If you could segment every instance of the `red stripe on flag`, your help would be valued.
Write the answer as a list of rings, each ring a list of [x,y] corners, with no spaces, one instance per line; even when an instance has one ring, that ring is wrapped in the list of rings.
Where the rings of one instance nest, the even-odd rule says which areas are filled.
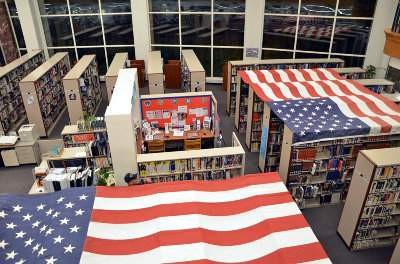
[[[310,83],[306,82],[301,82],[302,85],[306,88],[308,93],[309,93],[311,97],[321,97],[316,91],[315,89]]]
[[[318,76],[320,81],[321,80],[327,80],[329,79],[328,76],[326,76],[324,72],[323,72],[319,69],[313,69],[313,70]]]
[[[383,120],[379,117],[368,117],[371,119],[375,122],[381,126],[381,133],[389,133],[391,130],[392,126],[390,124]]]
[[[197,243],[205,243],[222,246],[231,246],[249,243],[269,235],[273,233],[309,227],[307,222],[301,214],[299,215],[291,216],[269,219],[267,219],[255,225],[243,229],[227,231],[214,231],[201,228],[197,228],[184,230],[178,230],[162,231],[148,236],[135,239],[116,240],[95,238],[88,236],[85,242],[84,251],[97,254],[110,255],[126,255],[142,253],[162,246],[166,246]]]
[[[274,81],[277,82],[282,82],[282,80],[279,74],[276,70],[271,70],[269,71],[273,77]]]
[[[299,81],[294,73],[289,69],[285,70],[285,71],[288,77],[291,82],[297,82]]]
[[[323,89],[328,96],[336,96],[339,94],[336,94],[328,83],[324,82],[320,82],[322,81],[318,82],[317,82]]]
[[[246,187],[252,185],[281,182],[281,180],[277,173],[264,173],[260,174],[255,174],[238,177],[227,181],[225,180],[208,182],[202,181],[192,181],[174,182],[158,183],[147,185],[116,187],[111,188],[102,186],[96,186],[96,197],[115,198],[121,198],[138,197],[157,193],[172,192],[192,190],[205,191],[213,192],[214,191],[223,191]]]
[[[306,82],[307,81],[311,81],[313,80],[311,76],[307,71],[303,69],[299,69],[299,70],[302,74]]]
[[[334,80],[330,81],[337,85],[344,94],[348,95],[352,95],[354,94],[348,87],[348,86],[341,82],[336,80]]]
[[[328,71],[335,77],[333,78],[340,80],[344,80],[345,78],[338,73],[335,69],[329,68],[324,69]]]
[[[272,90],[276,97],[277,97],[283,100],[288,100],[288,99],[282,92],[280,87],[275,83],[269,83],[268,85],[270,86]]]
[[[199,214],[211,216],[220,216],[233,215],[252,210],[259,207],[292,202],[293,201],[290,195],[286,191],[282,193],[255,196],[235,201],[215,203],[194,202],[160,205],[141,209],[131,210],[100,210],[96,209],[92,211],[91,220],[93,222],[120,224],[134,223],[145,221],[161,217],[194,214]]]
[[[268,83],[268,80],[267,82],[265,75],[261,72],[263,71],[257,70],[254,71],[254,72],[256,75],[258,79],[261,83]]]
[[[297,98],[304,98],[300,93],[298,90],[298,88],[291,83],[289,82],[290,83],[285,83],[285,84],[290,90],[291,94]]]

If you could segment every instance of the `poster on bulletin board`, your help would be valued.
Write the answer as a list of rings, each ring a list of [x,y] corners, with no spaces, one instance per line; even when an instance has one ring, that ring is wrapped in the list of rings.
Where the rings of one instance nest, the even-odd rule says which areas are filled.
[[[193,120],[200,119],[200,122],[203,122],[204,117],[211,115],[211,105],[212,101],[211,96],[189,96],[169,98],[157,98],[141,99],[141,107],[142,119],[163,129],[165,123],[171,123],[173,127],[181,127],[192,124]]]

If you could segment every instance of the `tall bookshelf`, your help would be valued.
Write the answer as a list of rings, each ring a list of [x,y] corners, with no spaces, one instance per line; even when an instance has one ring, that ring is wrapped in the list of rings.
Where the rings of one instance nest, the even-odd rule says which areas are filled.
[[[260,149],[262,131],[264,118],[264,114],[266,104],[257,96],[251,88],[249,92],[247,112],[247,120],[252,122],[246,122],[246,145],[251,152],[258,152]]]
[[[227,102],[226,111],[230,116],[234,116],[236,111],[236,102],[237,84],[236,79],[238,75],[238,71],[243,70],[259,70],[282,69],[298,69],[321,68],[338,68],[344,66],[344,60],[336,58],[330,59],[280,59],[258,60],[228,61],[228,73],[227,82],[228,80],[227,88],[228,86],[227,95]]]
[[[351,79],[355,80],[358,79],[362,79],[364,78],[366,74],[366,70],[363,69],[359,67],[348,67],[344,68],[332,68],[343,77],[347,79]]]
[[[63,79],[63,83],[67,106],[69,115],[70,123],[75,124],[78,120],[83,119],[84,112],[91,115],[95,115],[102,100],[102,92],[101,94],[97,63],[95,55],[86,55],[82,57]]]
[[[47,61],[23,79],[20,83],[21,92],[23,99],[29,122],[36,125],[40,136],[44,137],[49,135],[64,111],[66,110],[66,104],[64,90],[62,80],[70,69],[69,57],[67,52],[61,52],[55,54]]]
[[[205,91],[205,80],[206,78],[205,71],[199,60],[193,50],[182,50],[182,61],[181,65],[182,83],[182,87],[185,92],[190,92]]]
[[[6,134],[12,130],[17,130],[22,123],[26,119],[26,114],[19,85],[20,80],[21,80],[36,68],[43,63],[45,59],[43,51],[39,50],[28,52],[28,53],[1,68],[0,69],[0,134]]]
[[[357,81],[367,88],[376,93],[380,94],[389,93],[393,93],[394,91],[394,83],[388,80],[384,79],[361,79]]]
[[[240,109],[239,110],[235,115],[235,126],[239,133],[243,133],[246,132],[246,129],[248,117],[249,92],[249,86],[246,84],[240,81],[240,89],[237,89],[236,94],[236,109]]]
[[[127,67],[128,55],[127,51],[124,53],[117,53],[115,54],[112,62],[111,63],[105,76],[106,87],[107,91],[108,101],[109,103],[111,100],[111,98],[118,75],[119,70]]]
[[[148,73],[149,93],[152,94],[163,94],[164,92],[164,81],[163,66],[163,62],[160,51],[152,51],[149,53],[148,60],[148,70],[147,75]]]
[[[355,171],[349,190],[348,195],[337,230],[345,243],[351,250],[357,250],[395,245],[400,235],[400,148],[391,148],[387,149],[362,150],[358,156],[354,171]]]

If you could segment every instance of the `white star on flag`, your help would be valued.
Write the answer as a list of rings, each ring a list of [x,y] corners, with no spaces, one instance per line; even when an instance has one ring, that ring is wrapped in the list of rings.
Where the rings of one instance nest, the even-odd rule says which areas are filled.
[[[70,229],[70,233],[79,232],[77,231],[81,228],[75,225],[71,228],[68,229]]]
[[[27,221],[26,220],[30,221],[32,216],[31,214],[27,214],[23,216],[23,221]]]
[[[14,264],[22,264],[26,262],[26,260],[22,259],[19,260],[19,261]]]
[[[60,212],[55,212],[52,216],[52,218],[57,218],[60,214]]]
[[[43,204],[41,204],[35,208],[37,208],[37,211],[44,210],[44,207],[47,205]]]
[[[86,200],[87,197],[88,199],[88,196],[84,194],[80,196],[79,195],[79,200]]]
[[[38,253],[37,252],[37,256],[43,255],[46,250],[47,252],[47,249],[42,246]]]
[[[6,229],[14,229],[17,225],[12,222],[10,223],[6,223]]]
[[[68,224],[69,221],[71,221],[67,218],[62,219],[60,221],[60,225]]]
[[[4,210],[0,211],[0,218],[3,218],[4,219],[8,214],[4,212]]]
[[[290,112],[294,113],[296,111],[292,108],[291,107]]]
[[[70,253],[72,253],[73,249],[75,249],[75,247],[74,247],[70,244],[66,247],[63,248],[65,249],[64,254],[65,254],[69,252]]]
[[[64,238],[59,235],[57,237],[53,238],[54,240],[54,244],[60,243],[61,245],[61,243]]]
[[[65,203],[65,208],[72,208],[74,205],[75,204],[70,202],[66,204]]]
[[[52,214],[53,213],[53,209],[51,208],[46,212],[46,216],[48,216]]]
[[[53,257],[52,255],[51,258],[45,259],[46,263],[47,264],[54,264],[58,259]]]
[[[16,233],[16,238],[23,238],[24,237],[26,233],[21,230],[20,232]]]
[[[60,197],[60,198],[56,200],[57,204],[58,204],[64,201],[65,197]]]
[[[39,227],[39,226],[41,222],[42,221],[36,221],[36,222],[32,224],[33,229],[34,228]]]
[[[5,240],[1,240],[3,241],[0,241],[0,248],[5,249],[5,247],[10,243],[6,243]]]
[[[305,131],[301,131],[300,134],[300,136],[304,136],[305,135]]]
[[[46,230],[47,226],[48,225],[43,225],[40,230],[40,233],[44,232]]]
[[[55,229],[50,228],[46,231],[45,236],[51,235],[54,230]]]
[[[85,211],[81,209],[80,209],[76,211],[75,212],[75,216],[82,215],[83,215],[83,214]]]
[[[25,243],[25,247],[30,246],[31,246],[33,241],[35,240],[30,237],[29,239],[24,242]]]
[[[302,110],[306,112],[307,111],[308,111],[307,107],[304,107]]]
[[[32,253],[33,253],[38,250],[39,250],[40,245],[38,242],[33,248]]]
[[[10,252],[6,253],[6,255],[7,255],[5,260],[14,259],[17,254],[18,256],[18,253],[13,250]]]
[[[21,212],[21,210],[23,207],[19,205],[15,205],[17,206],[13,206],[13,212]]]

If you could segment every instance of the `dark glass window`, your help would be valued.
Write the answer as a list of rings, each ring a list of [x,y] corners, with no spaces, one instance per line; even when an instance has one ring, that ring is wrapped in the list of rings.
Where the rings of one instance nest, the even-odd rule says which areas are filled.
[[[342,16],[363,17],[373,17],[374,15],[377,0],[339,0],[339,4],[337,16]]]
[[[131,7],[130,0],[101,0],[101,4],[102,12],[105,13],[116,13],[129,12],[131,11]]]
[[[104,32],[107,45],[130,45],[134,43],[133,35],[132,22],[132,15],[104,15],[103,18]]]
[[[290,49],[294,49],[294,45],[296,30],[297,21],[297,17],[287,16],[265,16],[264,21],[263,47],[269,48]]]
[[[306,15],[330,16],[334,16],[336,7],[337,0],[302,0],[301,3],[301,8],[300,13]]]
[[[233,12],[231,13],[238,12],[245,12],[245,0],[214,0],[214,11],[217,12]],[[250,1],[252,0],[248,0]]]
[[[200,12],[207,12],[211,11],[211,0],[181,0],[180,3],[181,7],[181,11],[185,11]]]
[[[13,25],[17,40],[19,48],[26,48],[26,46],[22,30],[19,18],[12,18],[12,21]]]
[[[363,55],[366,53],[372,22],[371,20],[359,20],[341,19],[337,19],[336,22],[335,32],[332,47],[332,52],[336,53],[355,54],[359,54]]]
[[[135,51],[134,47],[108,47],[107,50],[107,54],[108,62],[110,65],[116,53],[128,52],[128,59],[130,60],[134,60],[135,58]]]
[[[209,48],[186,48],[185,46],[185,49],[193,49],[193,50],[198,58],[203,67],[206,72],[206,76],[211,76],[211,49]]]
[[[283,51],[267,50],[263,50],[262,53],[262,59],[289,59],[293,58],[293,52]]]
[[[332,31],[333,23],[333,19],[322,18],[318,18],[300,17],[299,25],[298,29],[297,46],[297,50],[315,51],[328,52],[329,50]]]
[[[73,45],[73,39],[69,17],[42,17],[42,22],[47,44],[47,46],[51,47],[64,46],[69,46]]]
[[[331,57],[334,58],[339,58],[344,60],[345,62],[345,67],[363,67],[364,61],[365,58],[361,57],[345,56],[332,55]]]
[[[16,6],[14,0],[7,0],[6,3],[7,1],[7,5],[11,16],[18,16],[18,14]]]
[[[301,58],[308,58],[306,59],[311,58],[311,59],[314,58],[328,58],[328,54],[323,54],[309,53],[297,52],[296,51],[295,56],[296,59]]]
[[[161,52],[161,57],[163,58],[163,62],[166,64],[170,60],[180,60],[180,48],[178,47],[153,47],[153,50],[160,50]]]
[[[178,0],[150,0],[149,3],[149,10],[152,12],[177,12],[178,10]]]
[[[244,15],[214,15],[214,45],[221,46],[244,46],[244,25],[245,21]]]
[[[70,6],[70,10],[72,14],[82,14],[99,13],[99,5],[98,0],[69,0]]]
[[[72,17],[75,35],[76,44],[79,46],[92,45],[103,45],[102,29],[99,16],[76,16]]]
[[[214,48],[213,51],[213,76],[216,77],[222,77],[222,72],[223,64],[229,61],[234,60],[242,60],[243,56],[243,49],[235,48]]]
[[[54,55],[55,53],[60,52],[68,52],[69,54],[69,58],[71,66],[72,67],[77,61],[76,57],[75,50],[74,48],[63,48],[59,49],[48,49],[49,55],[50,57]]]
[[[297,0],[266,0],[265,5],[265,12],[268,13],[288,14],[297,14],[298,12],[298,7],[299,1]]]
[[[78,53],[78,57],[80,58],[84,56],[84,55],[88,55],[95,54],[97,62],[98,62],[99,72],[100,75],[104,75],[106,73],[107,69],[107,64],[106,62],[104,48],[79,48],[77,49]]]
[[[179,16],[176,14],[150,14],[150,29],[152,41],[152,44],[179,44]]]
[[[68,10],[67,1],[65,0],[42,0],[39,5],[40,11],[40,13],[44,15],[61,14],[68,14]]]
[[[181,15],[181,23],[182,45],[211,45],[211,15],[203,15],[191,14],[189,15]]]
[[[22,57],[24,55],[27,54],[27,50],[25,49],[20,49],[20,53]]]

